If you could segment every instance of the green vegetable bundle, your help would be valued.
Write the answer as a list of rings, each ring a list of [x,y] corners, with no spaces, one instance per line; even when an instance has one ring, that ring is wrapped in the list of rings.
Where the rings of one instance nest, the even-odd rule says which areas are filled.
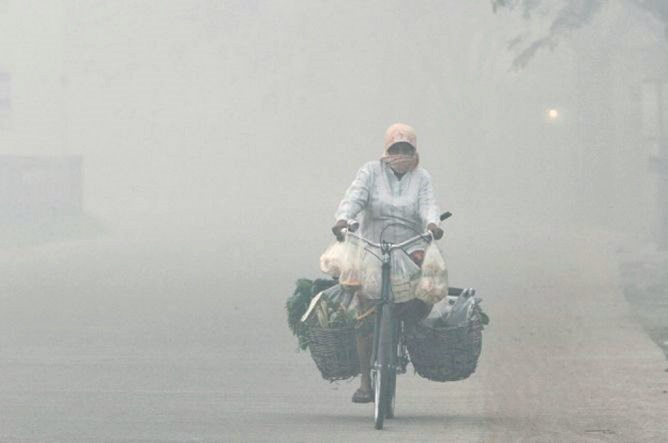
[[[298,337],[299,343],[299,348],[303,350],[307,348],[307,343],[305,337],[305,329],[307,326],[301,322],[301,318],[306,311],[313,297],[320,292],[336,284],[336,281],[332,279],[317,279],[314,281],[307,279],[299,279],[296,284],[296,288],[292,296],[289,297],[286,302],[286,308],[288,316],[288,325],[294,335]]]
[[[356,315],[355,311],[351,310],[346,310],[342,305],[338,304],[337,306],[332,306],[331,308],[333,312],[329,315],[328,322],[328,328],[342,328],[353,327],[356,323]]]

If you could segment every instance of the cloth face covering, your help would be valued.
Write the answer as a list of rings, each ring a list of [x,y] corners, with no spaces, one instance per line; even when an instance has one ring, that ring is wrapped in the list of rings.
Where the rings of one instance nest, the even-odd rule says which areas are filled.
[[[396,172],[400,174],[403,174],[416,168],[419,162],[419,156],[417,153],[417,140],[415,131],[411,126],[401,123],[395,123],[389,127],[386,131],[384,139],[384,146],[385,150],[384,155],[381,160]],[[390,147],[396,143],[403,143],[409,143],[416,151],[412,155],[400,154],[389,154]]]
[[[414,155],[396,154],[389,154],[382,157],[382,161],[385,163],[396,172],[400,174],[403,174],[407,172],[416,168],[419,162],[419,157],[417,153],[412,154]]]

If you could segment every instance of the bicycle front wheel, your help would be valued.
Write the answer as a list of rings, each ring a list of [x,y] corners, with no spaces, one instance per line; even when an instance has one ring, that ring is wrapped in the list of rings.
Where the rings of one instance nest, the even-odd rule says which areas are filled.
[[[394,393],[396,385],[396,371],[394,363],[394,328],[392,312],[389,303],[382,306],[380,322],[378,324],[378,346],[376,354],[376,359],[374,363],[374,384],[375,402],[374,415],[375,429],[382,429],[385,417],[392,418],[394,406],[393,401]]]
[[[388,393],[386,401],[387,401],[385,408],[385,418],[390,419],[394,418],[395,397],[396,393],[396,370],[389,369],[388,372]]]

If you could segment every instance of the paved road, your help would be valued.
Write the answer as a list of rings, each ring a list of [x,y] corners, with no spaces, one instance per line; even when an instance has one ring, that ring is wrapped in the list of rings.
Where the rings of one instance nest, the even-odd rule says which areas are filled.
[[[384,432],[372,430],[372,406],[350,404],[354,383],[330,384],[320,379],[308,354],[296,352],[296,343],[286,327],[283,304],[293,277],[256,279],[257,269],[230,269],[212,244],[179,246],[104,239],[91,242],[55,244],[35,250],[4,250],[0,260],[4,273],[0,288],[0,441],[457,441],[668,441],[668,366],[662,354],[633,321],[618,285],[614,261],[605,242],[587,234],[554,240],[539,232],[513,238],[513,247],[483,251],[496,259],[481,262],[482,250],[460,257],[453,284],[459,274],[477,283],[493,323],[484,331],[484,344],[478,372],[466,381],[443,384],[429,382],[411,374],[398,378],[397,419],[388,422]],[[231,282],[244,281],[244,290]]]

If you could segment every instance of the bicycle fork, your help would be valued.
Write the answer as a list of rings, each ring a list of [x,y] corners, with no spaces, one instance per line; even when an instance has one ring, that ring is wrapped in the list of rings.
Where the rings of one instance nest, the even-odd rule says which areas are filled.
[[[381,280],[381,296],[380,300],[376,306],[376,311],[372,352],[372,371],[377,371],[381,369],[383,365],[378,356],[378,352],[379,348],[381,323],[383,315],[388,313],[393,317],[395,313],[394,308],[394,301],[391,295],[390,262],[389,250],[383,257]],[[396,364],[395,359],[392,354],[383,364],[389,369],[393,371]],[[397,343],[398,331],[393,331],[394,343]]]

